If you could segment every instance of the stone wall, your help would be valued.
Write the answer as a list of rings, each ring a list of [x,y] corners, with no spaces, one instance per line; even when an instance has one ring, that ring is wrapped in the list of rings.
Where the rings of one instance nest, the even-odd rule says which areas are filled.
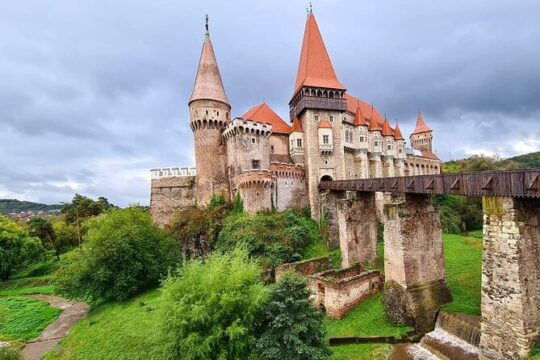
[[[167,225],[176,211],[188,207],[196,205],[196,176],[184,176],[182,177],[168,177],[156,179],[152,179],[151,184],[150,209],[151,216],[154,222],[161,227]]]
[[[289,271],[293,271],[297,273],[302,276],[307,276],[327,270],[330,268],[331,262],[329,257],[320,257],[296,262],[283,264],[276,267],[275,272],[275,278],[277,282],[282,277],[284,273]]]
[[[482,312],[480,348],[482,359],[524,359],[534,344],[540,340],[540,199],[492,198],[483,198],[484,218],[484,236],[482,278],[482,298],[481,302]]]
[[[356,263],[366,264],[374,261],[377,256],[377,216],[375,206],[375,194],[371,193],[357,192],[355,198],[346,199],[338,202],[337,213],[337,217],[339,232],[339,238],[341,253],[341,267],[346,268],[351,266]]]
[[[244,209],[247,212],[253,214],[261,210],[271,210],[274,199],[274,195],[276,178],[267,170],[262,170],[260,171],[251,171],[245,172],[237,176],[234,181],[238,186],[238,190],[243,201]]]
[[[270,162],[281,162],[292,163],[289,153],[289,134],[284,134],[272,133],[269,138],[270,154]]]
[[[277,163],[271,163],[271,174],[276,177],[276,189],[274,199],[274,205],[276,209],[281,211],[291,208],[301,208],[309,205],[308,201],[305,175],[304,168],[300,165]]]
[[[328,249],[335,249],[340,247],[338,215],[337,212],[338,202],[346,198],[346,191],[329,191],[323,191],[319,193],[320,211],[320,216],[321,230],[323,237],[326,237]]]

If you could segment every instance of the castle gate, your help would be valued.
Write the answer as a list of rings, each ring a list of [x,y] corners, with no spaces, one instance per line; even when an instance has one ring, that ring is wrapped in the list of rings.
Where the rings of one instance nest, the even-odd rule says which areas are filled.
[[[324,181],[319,183],[321,210],[328,222],[330,242],[341,244],[344,265],[375,260],[376,254],[376,217],[374,213],[374,192],[391,192],[395,201],[385,206],[384,252],[385,272],[385,303],[388,314],[393,319],[413,325],[418,331],[427,331],[433,326],[439,307],[452,299],[446,284],[441,227],[438,211],[432,204],[431,195],[449,195],[482,196],[484,217],[483,240],[480,353],[482,359],[510,359],[524,358],[540,337],[540,169],[526,170],[498,171],[350,180]]]

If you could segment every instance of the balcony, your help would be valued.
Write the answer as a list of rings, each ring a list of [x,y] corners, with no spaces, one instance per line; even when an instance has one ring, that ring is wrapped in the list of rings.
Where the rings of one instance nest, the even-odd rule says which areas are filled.
[[[322,143],[324,144],[319,144],[320,152],[322,154],[331,154],[333,151],[333,144],[326,144]]]

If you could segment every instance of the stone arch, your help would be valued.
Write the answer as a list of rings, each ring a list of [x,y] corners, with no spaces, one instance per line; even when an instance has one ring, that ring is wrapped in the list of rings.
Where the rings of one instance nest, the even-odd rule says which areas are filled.
[[[331,181],[333,180],[331,176],[329,175],[325,175],[323,176],[322,176],[320,180],[321,182],[324,181]]]

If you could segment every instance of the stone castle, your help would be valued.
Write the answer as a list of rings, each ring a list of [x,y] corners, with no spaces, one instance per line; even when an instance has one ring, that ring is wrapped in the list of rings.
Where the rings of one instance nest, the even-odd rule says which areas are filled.
[[[223,193],[230,200],[239,192],[247,212],[256,212],[263,209],[283,209],[309,206],[314,218],[318,218],[319,212],[318,185],[320,181],[331,180],[434,174],[440,172],[440,160],[432,151],[433,132],[427,125],[419,111],[415,130],[410,137],[411,148],[407,148],[399,126],[391,127],[389,123],[374,106],[347,93],[346,87],[338,80],[314,15],[310,10],[307,18],[296,80],[289,106],[289,124],[285,121],[264,102],[255,106],[239,117],[232,117],[232,111],[222,80],[208,29],[208,22],[192,95],[189,101],[190,126],[194,135],[196,167],[155,169],[151,171],[151,213],[157,224],[166,225],[175,210],[190,206],[207,204],[213,195]]]

